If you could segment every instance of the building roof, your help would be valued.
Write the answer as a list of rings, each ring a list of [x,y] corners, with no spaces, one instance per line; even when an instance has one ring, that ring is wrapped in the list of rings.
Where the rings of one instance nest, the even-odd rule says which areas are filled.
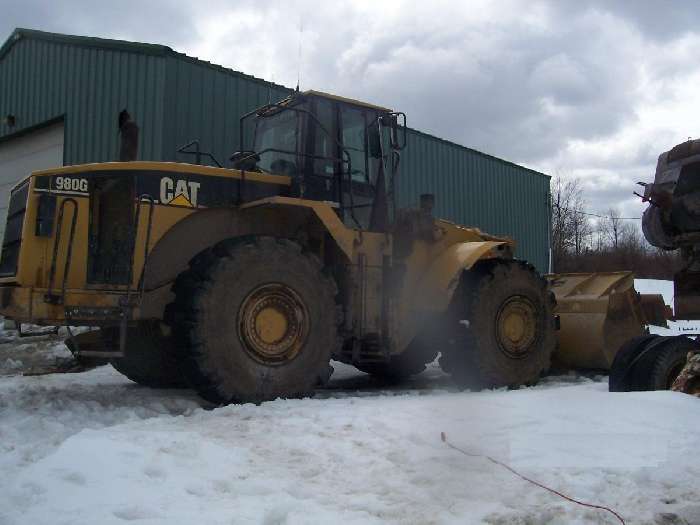
[[[293,92],[292,88],[278,84],[197,58],[176,51],[166,45],[84,36],[70,35],[23,28],[16,28],[0,48],[0,61],[16,43],[23,39],[32,39],[91,48],[101,48],[156,56],[171,57],[186,61],[234,76],[238,76],[254,82]],[[436,136],[428,133],[412,129],[416,133],[443,143],[460,148],[479,155],[545,177],[550,176],[537,171]],[[339,100],[384,111],[392,111],[385,108],[368,103],[344,97],[312,90],[305,93]]]
[[[0,61],[16,43],[23,39],[32,39],[90,48],[98,48],[165,57],[172,57],[200,65],[218,71],[241,77],[270,86],[291,91],[290,88],[232,69],[217,65],[207,61],[178,52],[167,46],[160,44],[144,43],[113,39],[63,34],[23,28],[16,28],[0,49]]]

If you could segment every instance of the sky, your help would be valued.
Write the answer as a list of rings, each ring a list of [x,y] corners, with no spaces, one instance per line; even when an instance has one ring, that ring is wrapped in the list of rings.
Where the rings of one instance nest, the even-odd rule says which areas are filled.
[[[7,38],[15,27],[164,44],[181,52],[294,88],[300,78],[301,89],[316,89],[371,102],[406,112],[410,126],[552,175],[581,178],[590,211],[602,212],[614,206],[625,216],[639,216],[644,206],[634,194],[636,181],[651,181],[658,155],[690,137],[696,137],[700,104],[700,63],[695,52],[700,46],[700,7],[695,0],[656,1],[492,0],[409,2],[386,0],[329,1],[325,2],[245,0],[196,2],[175,0],[99,2],[92,0],[0,0],[0,39]]]

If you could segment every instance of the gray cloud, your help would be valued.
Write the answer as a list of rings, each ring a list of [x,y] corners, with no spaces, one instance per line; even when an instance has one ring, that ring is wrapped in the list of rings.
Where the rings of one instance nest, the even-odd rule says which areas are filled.
[[[190,2],[124,0],[107,4],[75,0],[60,2],[10,0],[0,20],[0,33],[7,36],[15,26],[167,44],[178,50],[293,87],[301,68],[302,88],[321,89],[407,111],[410,125],[459,143],[551,173],[562,171],[585,179],[590,205],[600,211],[618,203],[632,214],[635,205],[630,196],[636,180],[650,180],[658,154],[695,131],[687,128],[682,88],[697,71],[695,51],[700,40],[700,10],[694,0],[661,3],[651,0],[623,2],[556,0],[457,3],[435,0],[430,5],[301,1],[289,3],[243,1],[207,3],[206,9]],[[302,43],[301,63],[298,56],[300,39]]]
[[[121,0],[117,2],[98,2],[82,0],[66,0],[58,2],[43,0],[29,0],[17,1],[12,0],[3,2],[2,13],[0,20],[0,38],[6,38],[17,27],[64,33],[111,38],[119,38],[186,47],[198,38],[194,26],[193,3],[180,0],[170,1],[165,0],[153,1]]]

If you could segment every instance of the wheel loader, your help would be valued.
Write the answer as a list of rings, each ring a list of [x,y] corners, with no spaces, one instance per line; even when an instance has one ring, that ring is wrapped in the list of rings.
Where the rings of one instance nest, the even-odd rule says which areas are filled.
[[[0,265],[0,314],[19,323],[100,328],[69,337],[68,344],[78,357],[108,359],[116,369],[140,384],[168,387],[188,385],[212,403],[249,402],[307,395],[329,378],[331,359],[349,363],[368,373],[395,378],[418,373],[440,353],[442,366],[462,387],[511,386],[532,383],[548,368],[556,339],[553,295],[531,265],[514,258],[514,241],[433,217],[434,195],[416,196],[416,209],[396,209],[394,188],[406,135],[405,113],[310,90],[264,106],[240,118],[241,143],[228,168],[185,163],[126,161],[60,167],[33,173],[12,189]]]

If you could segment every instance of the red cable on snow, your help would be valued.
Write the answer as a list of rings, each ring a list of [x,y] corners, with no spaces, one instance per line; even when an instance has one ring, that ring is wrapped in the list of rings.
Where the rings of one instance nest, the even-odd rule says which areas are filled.
[[[460,448],[448,441],[445,432],[441,432],[441,440],[449,447],[467,456],[474,457],[482,457],[497,465],[501,466],[520,478],[532,484],[550,492],[564,499],[579,505],[590,508],[607,511],[616,517],[622,525],[626,524],[620,514],[610,508],[605,506],[587,503],[577,500],[558,491],[544,485],[521,474],[506,464],[487,455],[482,454],[470,453]]]

